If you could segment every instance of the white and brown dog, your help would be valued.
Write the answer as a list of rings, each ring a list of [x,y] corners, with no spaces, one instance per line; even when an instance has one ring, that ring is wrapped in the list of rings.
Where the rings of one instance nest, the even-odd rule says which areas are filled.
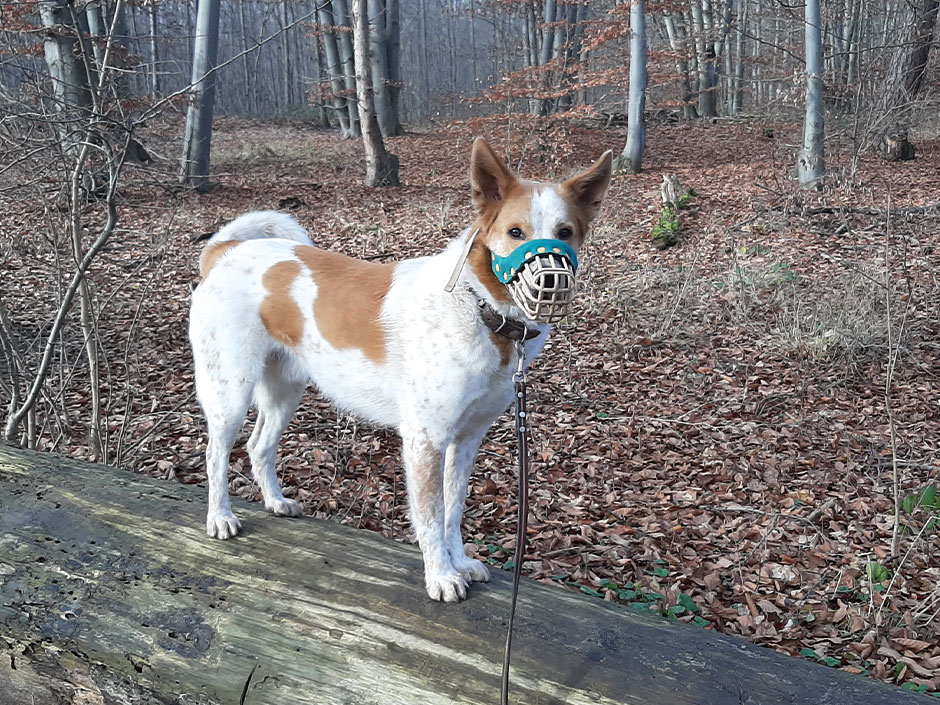
[[[211,238],[199,261],[203,279],[192,298],[190,330],[198,398],[207,418],[208,535],[223,539],[235,536],[241,527],[230,506],[227,480],[230,451],[250,405],[256,405],[259,417],[247,445],[251,463],[267,509],[277,515],[301,515],[300,503],[283,497],[275,471],[275,449],[309,382],[338,407],[374,423],[397,428],[401,436],[411,519],[424,559],[426,589],[431,598],[450,602],[464,598],[470,581],[487,581],[487,566],[466,555],[460,531],[470,472],[485,433],[512,400],[517,354],[514,341],[524,340],[526,362],[539,353],[562,304],[568,302],[575,272],[569,262],[585,240],[611,177],[611,155],[608,151],[591,167],[558,185],[517,180],[482,138],[475,140],[471,158],[471,185],[478,214],[475,224],[439,254],[388,264],[367,262],[315,248],[305,230],[289,215],[273,212],[247,213],[227,225]],[[532,252],[520,253],[519,245],[536,242],[539,252],[563,253],[527,288],[519,283],[521,270],[530,275]],[[551,265],[564,264],[560,275]]]

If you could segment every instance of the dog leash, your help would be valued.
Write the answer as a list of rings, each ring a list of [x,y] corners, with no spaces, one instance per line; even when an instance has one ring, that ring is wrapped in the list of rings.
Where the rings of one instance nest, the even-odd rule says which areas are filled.
[[[515,346],[518,357],[518,366],[513,376],[514,388],[514,402],[515,430],[518,449],[519,489],[519,511],[517,521],[516,543],[511,602],[503,662],[500,697],[500,705],[509,705],[509,674],[512,634],[518,593],[525,550],[525,538],[528,509],[528,430],[527,425],[525,355],[523,340],[515,340]]]

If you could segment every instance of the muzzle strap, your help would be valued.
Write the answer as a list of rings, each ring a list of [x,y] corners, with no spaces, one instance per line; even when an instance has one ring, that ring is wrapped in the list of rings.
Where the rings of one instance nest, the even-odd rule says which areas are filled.
[[[477,228],[468,238],[460,257],[448,281],[445,286],[445,291],[452,292],[459,278],[471,250],[473,244],[481,228]]]

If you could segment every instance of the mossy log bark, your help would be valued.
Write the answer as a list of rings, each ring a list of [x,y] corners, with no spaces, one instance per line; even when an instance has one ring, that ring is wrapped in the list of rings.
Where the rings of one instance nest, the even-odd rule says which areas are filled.
[[[419,550],[369,533],[319,520],[271,518],[259,505],[237,503],[245,533],[227,542],[204,536],[204,491],[56,456],[0,447],[0,703],[42,705],[64,703],[213,703],[245,705],[367,704],[450,705],[496,703],[510,589],[508,576],[497,570],[491,583],[473,586],[469,600],[453,606],[430,601],[424,591]],[[876,682],[794,659],[698,628],[667,622],[550,586],[523,583],[514,639],[511,697],[513,704],[668,705],[818,704],[901,703],[917,697]]]

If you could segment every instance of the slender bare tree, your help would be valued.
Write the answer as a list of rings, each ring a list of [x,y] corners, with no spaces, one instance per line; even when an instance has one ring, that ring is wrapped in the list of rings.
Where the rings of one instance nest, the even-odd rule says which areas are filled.
[[[221,0],[200,0],[197,11],[196,27],[193,52],[192,87],[186,125],[180,172],[180,183],[201,190],[208,188],[212,129],[216,82],[215,71],[219,32],[219,17]]]
[[[820,6],[820,0],[806,0],[804,8],[806,71],[806,94],[803,139],[803,147],[798,156],[797,165],[799,182],[804,186],[813,186],[825,172],[824,147],[824,118],[822,66],[822,32]]]
[[[627,141],[623,151],[615,160],[614,167],[618,169],[625,169],[634,174],[641,171],[646,141],[645,109],[648,78],[647,57],[646,9],[645,0],[632,0],[630,12],[631,45],[630,60],[630,76],[628,110],[628,130]]]
[[[375,110],[372,79],[370,75],[371,63],[369,59],[369,39],[368,14],[365,0],[353,0],[353,31],[355,51],[356,81],[359,113],[366,160],[366,171],[365,184],[370,187],[381,186],[400,186],[398,172],[399,160],[397,156],[388,152],[385,147]]]

